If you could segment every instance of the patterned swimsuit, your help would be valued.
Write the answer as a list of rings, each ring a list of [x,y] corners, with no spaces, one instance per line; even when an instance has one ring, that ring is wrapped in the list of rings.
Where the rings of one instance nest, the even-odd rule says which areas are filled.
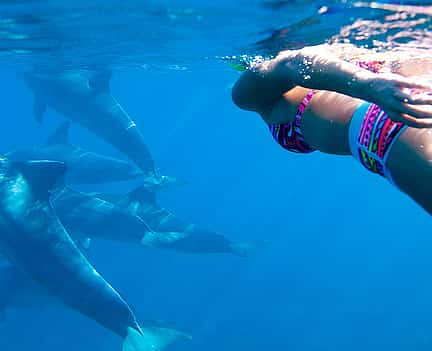
[[[386,163],[392,147],[394,143],[406,127],[402,122],[393,122],[380,107],[372,103],[364,102],[357,109],[354,114],[349,128],[350,140],[350,148],[353,156],[361,162],[364,167],[370,171],[381,175],[392,181],[391,175],[386,166]],[[311,90],[301,103],[297,111],[294,121],[282,124],[269,124],[269,128],[275,140],[284,148],[289,151],[299,153],[309,153],[316,150],[307,144],[301,132],[301,122],[303,114],[307,106],[311,101],[315,91]],[[379,73],[385,62],[379,61],[359,61],[354,63],[360,67],[371,71],[375,73]]]
[[[311,90],[306,96],[298,107],[296,115],[294,121],[282,124],[268,124],[269,128],[275,140],[285,149],[292,152],[299,153],[310,153],[316,150],[309,146],[306,142],[302,134],[300,126],[304,111],[314,95],[316,91]]]

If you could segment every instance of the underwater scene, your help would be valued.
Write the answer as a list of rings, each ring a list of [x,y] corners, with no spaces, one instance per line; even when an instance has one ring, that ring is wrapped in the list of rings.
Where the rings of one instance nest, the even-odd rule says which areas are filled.
[[[432,203],[432,1],[276,0],[73,0],[1,0],[0,5],[1,122],[0,129],[0,351],[42,350],[143,351],[250,351],[267,350],[326,351],[431,350],[432,344],[432,232],[429,228]]]

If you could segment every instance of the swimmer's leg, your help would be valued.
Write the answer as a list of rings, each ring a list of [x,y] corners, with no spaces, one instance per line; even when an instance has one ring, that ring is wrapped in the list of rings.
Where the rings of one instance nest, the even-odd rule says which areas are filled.
[[[398,188],[413,199],[432,216],[432,130],[428,129],[421,129],[407,128],[394,145],[387,164],[392,176],[394,182]]]

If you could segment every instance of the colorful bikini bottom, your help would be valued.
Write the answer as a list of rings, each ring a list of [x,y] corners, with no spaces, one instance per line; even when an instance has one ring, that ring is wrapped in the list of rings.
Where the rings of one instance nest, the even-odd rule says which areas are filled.
[[[360,105],[355,112],[352,118],[349,129],[349,142],[351,153],[365,168],[386,178],[394,184],[391,174],[387,167],[387,161],[394,144],[403,131],[407,126],[400,122],[393,122],[380,107],[374,104],[365,102]]]

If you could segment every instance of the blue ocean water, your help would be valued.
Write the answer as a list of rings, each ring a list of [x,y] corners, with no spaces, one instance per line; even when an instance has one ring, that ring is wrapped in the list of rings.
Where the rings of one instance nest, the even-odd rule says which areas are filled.
[[[159,169],[188,182],[183,186],[164,190],[159,196],[162,204],[183,218],[221,232],[234,240],[269,240],[270,244],[246,258],[223,255],[189,255],[111,242],[94,242],[88,256],[99,270],[127,299],[140,319],[159,320],[193,335],[192,341],[171,346],[171,350],[383,350],[428,350],[432,345],[432,284],[429,279],[432,268],[432,237],[428,226],[430,217],[408,198],[383,179],[368,173],[352,159],[315,153],[306,157],[285,152],[275,144],[258,116],[238,110],[231,101],[230,88],[238,76],[221,58],[242,55],[271,54],[279,49],[323,42],[341,34],[340,30],[361,18],[366,21],[362,34],[368,33],[367,24],[381,23],[379,34],[364,37],[357,32],[346,38],[354,43],[382,45],[395,29],[386,26],[389,16],[403,13],[399,7],[386,10],[344,1],[329,1],[327,5],[316,1],[111,1],[98,2],[36,1],[4,1],[0,3],[2,97],[1,152],[42,143],[63,117],[49,109],[41,126],[32,117],[33,97],[20,78],[20,73],[32,65],[87,68],[108,67],[113,70],[111,92],[139,125]],[[10,351],[31,350],[121,350],[121,340],[95,323],[61,305],[53,305],[8,310],[6,322],[0,325],[0,349]],[[396,3],[413,6],[401,22],[415,21],[401,44],[417,41],[419,46],[428,44],[432,1],[402,1]],[[122,157],[117,151],[78,126],[73,126],[71,137],[74,143],[102,153]],[[124,183],[82,188],[91,191],[127,191],[132,185]]]

